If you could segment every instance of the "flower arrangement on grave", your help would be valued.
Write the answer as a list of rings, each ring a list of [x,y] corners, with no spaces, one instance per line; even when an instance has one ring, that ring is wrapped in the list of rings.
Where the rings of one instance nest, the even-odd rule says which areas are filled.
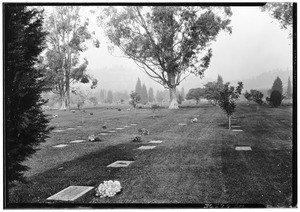
[[[104,181],[95,189],[96,191],[96,196],[99,196],[100,198],[107,197],[112,197],[114,196],[121,191],[122,188],[120,182],[118,181],[114,181],[110,180],[108,181]]]
[[[91,134],[88,138],[88,141],[94,142],[98,141],[102,141],[101,140],[98,136],[92,135]]]
[[[198,122],[198,119],[196,118],[194,118],[190,120],[192,121],[190,122],[194,123]]]
[[[131,140],[133,142],[141,142],[142,140],[141,141],[141,136],[136,135],[135,134]]]
[[[138,132],[142,135],[149,135],[149,131],[144,128],[140,129],[138,129]]]

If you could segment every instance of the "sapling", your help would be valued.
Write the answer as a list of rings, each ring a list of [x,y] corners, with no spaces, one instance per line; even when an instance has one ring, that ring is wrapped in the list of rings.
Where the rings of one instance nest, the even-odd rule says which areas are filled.
[[[140,100],[141,99],[139,94],[133,91],[132,91],[130,95],[131,100],[129,102],[130,106],[131,104],[135,110],[135,115],[136,113],[136,107]]]
[[[263,103],[263,99],[262,101],[263,95],[263,93],[257,90],[250,90],[250,93],[252,97],[252,101],[256,102],[257,104],[257,112],[259,109],[259,105],[262,105]]]
[[[223,89],[219,91],[219,98],[218,103],[222,110],[227,114],[228,121],[228,125],[229,131],[231,128],[231,117],[234,112],[235,112],[236,104],[235,102],[239,97],[243,88],[243,84],[242,82],[238,82],[238,85],[235,89],[233,86],[229,86],[230,83],[226,83],[223,88]]]

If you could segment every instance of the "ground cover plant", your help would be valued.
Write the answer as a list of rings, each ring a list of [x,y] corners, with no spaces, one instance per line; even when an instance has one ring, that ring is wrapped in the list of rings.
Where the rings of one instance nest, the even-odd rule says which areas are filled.
[[[40,150],[31,158],[24,163],[33,169],[26,173],[28,183],[18,185],[10,191],[9,200],[11,204],[26,203],[47,203],[46,198],[71,185],[97,186],[104,181],[115,180],[121,182],[122,192],[110,198],[100,198],[95,196],[84,204],[133,203],[170,203],[177,204],[190,203],[237,204],[261,204],[267,207],[289,207],[292,203],[292,149],[291,106],[272,108],[264,104],[258,112],[245,104],[238,103],[237,111],[234,116],[236,124],[243,127],[244,132],[233,132],[226,129],[226,119],[220,108],[202,104],[198,107],[188,108],[183,108],[176,110],[161,109],[159,118],[153,119],[151,109],[138,109],[136,115],[131,111],[124,110],[120,111],[103,108],[87,109],[87,114],[93,112],[93,116],[86,115],[84,126],[58,133],[52,133],[46,143],[40,144]],[[55,111],[46,111],[52,115],[57,114],[51,121],[51,125],[61,129],[81,125],[79,112]],[[85,142],[78,144],[68,144],[69,140],[86,139],[87,135],[128,125],[131,123],[138,124],[117,132],[103,136],[104,142]],[[143,127],[149,129],[150,135],[143,135],[142,142],[131,142],[132,135],[137,133],[138,129]],[[126,168],[110,168],[106,166],[118,160],[135,161]],[[137,150],[141,146],[147,145],[149,140],[164,140],[159,144],[155,144],[156,148],[151,150]],[[235,151],[237,145],[250,145],[253,151]],[[67,147],[58,149],[51,146],[67,142]],[[194,116],[199,114],[197,123],[189,122]],[[178,123],[186,123],[186,126],[179,126]],[[101,129],[103,125],[107,126],[106,130]]]

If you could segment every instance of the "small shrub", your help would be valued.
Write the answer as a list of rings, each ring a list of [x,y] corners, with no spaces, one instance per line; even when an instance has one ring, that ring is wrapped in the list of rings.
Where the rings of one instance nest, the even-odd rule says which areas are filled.
[[[281,105],[282,99],[282,95],[279,91],[275,90],[273,91],[272,91],[271,95],[269,101],[270,99],[270,102],[271,106],[275,107],[279,107]]]
[[[141,136],[132,136],[134,137],[130,140],[133,142],[141,142],[142,140],[141,141]]]
[[[88,141],[92,142],[101,141],[101,140],[98,136],[92,135],[91,134],[88,138]]]
[[[140,129],[137,131],[142,135],[149,135],[149,131],[144,128]]]

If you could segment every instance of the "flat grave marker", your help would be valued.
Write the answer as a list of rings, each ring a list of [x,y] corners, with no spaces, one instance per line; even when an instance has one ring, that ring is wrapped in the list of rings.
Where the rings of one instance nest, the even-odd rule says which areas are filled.
[[[149,143],[162,143],[162,140],[151,140],[153,141],[149,141]]]
[[[188,124],[184,123],[180,123],[177,125],[182,126],[186,126]]]
[[[70,143],[78,143],[85,142],[85,140],[72,140],[74,141],[70,141]]]
[[[61,144],[53,146],[55,148],[62,148],[67,146],[69,145],[64,144]]]
[[[124,126],[124,128],[130,128],[132,126]]]
[[[235,150],[251,151],[252,150],[250,146],[237,146],[236,145]]]
[[[127,161],[119,160],[121,161],[116,161],[113,163],[108,165],[107,167],[126,167],[130,165],[130,164],[134,162],[135,161]]]
[[[46,199],[49,201],[58,201],[69,202],[73,202],[89,194],[94,188],[95,187],[81,186],[70,186]]]
[[[66,130],[62,130],[58,129],[59,130],[54,130],[51,132],[62,132]]]
[[[74,130],[76,128],[68,128],[65,130]]]
[[[233,129],[232,131],[236,132],[240,132],[244,130],[238,129]]]
[[[142,146],[137,149],[143,150],[152,149],[153,149],[157,146]]]
[[[100,135],[108,135],[110,133],[100,133]]]
[[[123,130],[125,128],[116,128],[116,130]]]
[[[138,124],[129,124],[132,126],[136,126]]]
[[[108,131],[108,133],[115,133],[117,131],[110,130],[112,131]]]

